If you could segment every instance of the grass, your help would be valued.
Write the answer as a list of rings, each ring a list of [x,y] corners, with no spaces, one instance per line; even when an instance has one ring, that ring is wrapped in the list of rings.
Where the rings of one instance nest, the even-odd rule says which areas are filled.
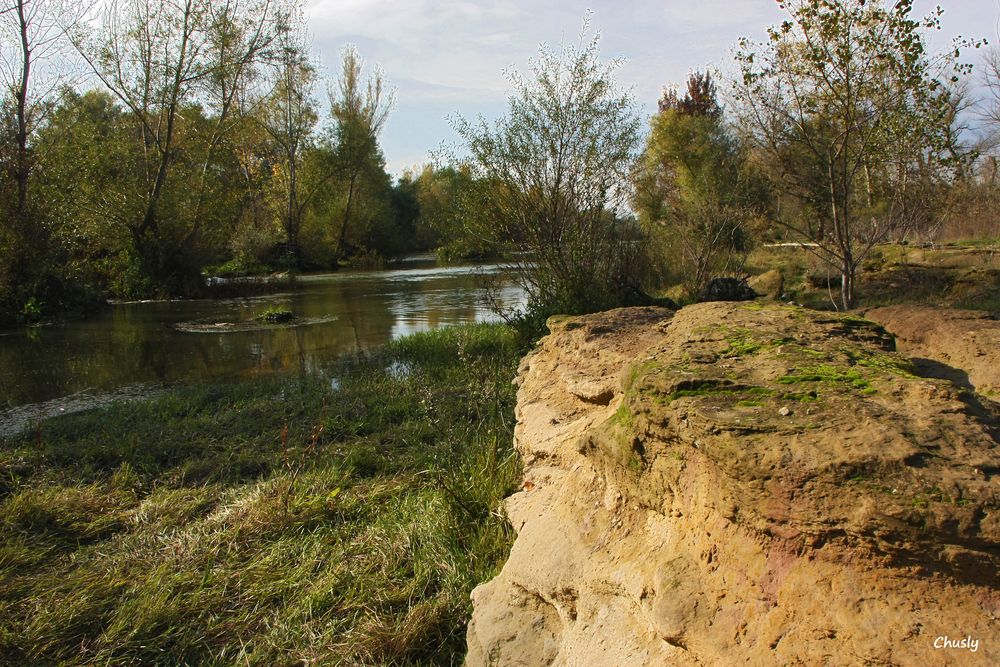
[[[845,353],[851,362],[859,366],[885,371],[900,377],[911,378],[918,376],[915,364],[905,357],[849,348],[843,348]]]
[[[870,385],[867,379],[856,370],[849,368],[841,368],[828,364],[819,364],[819,365],[796,368],[794,373],[789,373],[777,379],[778,383],[787,385],[811,382],[843,383],[858,389],[867,389]]]
[[[622,403],[611,418],[613,424],[620,427],[626,431],[629,431],[635,427],[635,419],[631,410],[626,402],[622,402]]]
[[[792,401],[804,403],[819,401],[819,393],[815,390],[796,392],[779,392],[766,387],[737,385],[708,381],[703,381],[690,386],[673,391],[662,402],[673,401],[683,398],[703,398],[712,397],[734,399],[737,406],[754,408],[766,406],[767,399],[775,399],[779,401]],[[792,384],[784,377],[777,381],[782,384]]]
[[[705,380],[687,381],[682,383],[666,397],[666,401],[673,401],[683,398],[749,396],[748,401],[774,396],[773,390],[764,387],[746,386],[718,380],[709,379]]]
[[[755,354],[761,350],[764,344],[757,340],[747,333],[739,333],[727,339],[728,349],[720,355],[723,358],[732,358],[744,356],[749,356]]]
[[[342,363],[338,390],[318,378],[269,378],[243,384],[180,388],[158,399],[50,420],[36,433],[0,442],[0,664],[216,664],[459,664],[462,659],[471,588],[496,574],[508,553],[513,534],[498,506],[520,480],[519,462],[512,449],[513,375],[517,360],[512,332],[502,326],[487,325],[440,330],[399,340],[374,356]],[[401,364],[407,373],[389,372]]]

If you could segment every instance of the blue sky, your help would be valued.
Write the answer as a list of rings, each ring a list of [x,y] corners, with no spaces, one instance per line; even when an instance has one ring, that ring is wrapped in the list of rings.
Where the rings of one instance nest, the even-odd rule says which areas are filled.
[[[562,39],[576,40],[587,10],[593,12],[592,25],[602,34],[602,53],[606,58],[621,57],[628,62],[619,70],[618,83],[631,87],[645,114],[652,113],[663,86],[683,82],[691,70],[728,65],[730,50],[740,36],[762,38],[765,28],[783,18],[775,0],[599,0],[550,2],[519,0],[307,0],[306,9],[314,50],[329,77],[334,76],[344,44],[354,44],[368,63],[381,65],[398,98],[381,140],[389,171],[398,175],[404,168],[422,164],[442,142],[453,142],[456,138],[447,120],[448,114],[494,117],[503,112],[508,87],[502,70],[512,67],[523,71],[541,43],[558,44]],[[955,34],[999,40],[1000,0],[915,0],[915,14],[923,15],[939,3],[945,8],[941,32],[932,37],[932,48],[946,47]],[[968,60],[977,62],[980,54],[972,53]]]

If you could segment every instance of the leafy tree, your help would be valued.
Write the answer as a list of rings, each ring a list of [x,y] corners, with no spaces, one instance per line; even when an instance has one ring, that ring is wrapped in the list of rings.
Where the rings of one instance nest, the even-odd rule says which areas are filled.
[[[49,239],[45,215],[38,198],[30,196],[38,161],[33,141],[65,79],[56,62],[64,48],[63,25],[72,25],[77,18],[75,10],[57,0],[3,0],[0,4],[0,158],[0,321],[11,318],[12,313],[21,307],[26,299],[46,298],[44,283],[53,278],[46,261]]]
[[[417,187],[410,172],[406,172],[397,181],[392,188],[390,199],[394,219],[398,234],[401,239],[405,239],[409,250],[423,251],[435,249],[435,243],[433,238],[425,233],[418,224],[420,213],[420,204],[418,200]]]
[[[334,123],[335,167],[342,183],[343,198],[337,247],[343,254],[355,250],[377,219],[372,215],[377,207],[385,201],[378,198],[388,196],[388,178],[384,170],[384,159],[378,144],[378,139],[394,103],[394,94],[387,92],[382,71],[377,69],[363,81],[364,62],[355,48],[350,46],[344,50],[341,71],[336,87],[330,91],[331,114]],[[365,206],[357,205],[367,197]]]
[[[718,101],[716,85],[710,73],[696,72],[689,76],[683,98],[678,90],[672,88],[665,91],[658,103],[658,109],[660,113],[672,111],[691,117],[704,117],[718,120],[722,118],[723,111]]]
[[[487,239],[469,233],[475,226],[476,207],[470,204],[478,192],[477,186],[467,166],[458,168],[447,166],[436,169],[427,164],[413,182],[419,207],[419,214],[415,223],[418,234],[431,247],[436,248],[440,258],[448,260],[484,258],[498,253],[498,247]]]
[[[529,295],[532,313],[581,312],[620,303],[622,291],[638,284],[635,258],[641,249],[622,219],[629,197],[629,178],[638,152],[640,123],[630,95],[616,88],[613,75],[620,62],[603,63],[599,56],[599,35],[585,42],[582,35],[580,44],[555,49],[542,45],[537,59],[531,62],[530,75],[508,74],[513,88],[506,115],[492,124],[459,118],[453,123],[468,153],[467,166],[475,184],[474,195],[478,200],[478,215],[466,217],[468,235],[514,251],[512,263]]]
[[[268,104],[266,100],[258,105],[255,97],[240,101],[239,116],[247,120],[231,136],[227,143],[231,150],[232,171],[222,175],[238,195],[239,201],[233,212],[234,218],[223,224],[229,236],[227,247],[231,267],[237,271],[253,270],[275,259],[275,249],[287,250],[282,244],[287,237],[280,211],[286,210],[287,193],[275,183],[275,171],[280,169],[283,152],[262,124],[260,116]]]
[[[922,29],[939,28],[940,9],[921,21],[911,18],[912,0],[900,0],[888,3],[860,0],[793,0],[778,2],[789,18],[770,29],[764,45],[741,39],[737,59],[742,74],[734,86],[743,125],[771,168],[771,181],[781,192],[799,199],[803,216],[779,216],[779,222],[802,240],[817,244],[812,250],[841,274],[840,307],[849,308],[855,304],[858,268],[875,244],[885,239],[891,227],[875,207],[877,174],[887,178],[907,168],[907,161],[923,159],[948,160],[949,91],[942,76],[954,82],[968,69],[957,62],[960,48],[971,43],[963,40],[934,62],[926,53]]]
[[[651,129],[637,176],[635,205],[643,228],[660,249],[661,259],[670,263],[693,296],[699,294],[714,276],[740,276],[751,244],[753,219],[762,211],[766,196],[764,184],[747,166],[746,152],[724,122],[722,109],[718,102],[715,85],[710,74],[695,73],[689,78],[686,91],[682,96],[675,90],[666,91],[659,104],[660,111],[652,120]]]
[[[266,54],[282,21],[282,10],[271,0],[165,0],[153,3],[148,0],[110,0],[104,6],[100,30],[95,37],[78,30],[73,41],[99,80],[113,93],[129,114],[142,147],[142,161],[137,172],[136,200],[125,204],[119,214],[128,218],[126,224],[144,273],[172,291],[189,291],[198,277],[201,257],[188,257],[207,233],[219,233],[205,227],[218,218],[205,213],[205,206],[217,204],[219,180],[213,178],[220,160],[228,160],[232,154],[221,150],[241,119],[234,117],[238,99],[249,92],[247,81]],[[187,170],[184,179],[176,171]]]
[[[150,287],[137,272],[127,229],[119,212],[122,203],[131,199],[133,170],[142,158],[126,113],[106,91],[93,90],[82,94],[67,89],[63,94],[46,124],[38,133],[37,150],[44,158],[38,181],[38,196],[48,202],[51,228],[63,256],[62,269],[69,280],[121,297],[138,297]]]
[[[287,249],[297,265],[300,259],[299,233],[305,208],[312,197],[303,193],[301,178],[302,164],[311,145],[313,129],[318,119],[316,104],[313,95],[316,79],[316,70],[309,58],[302,28],[303,22],[299,15],[296,20],[280,27],[276,44],[276,55],[274,65],[276,84],[258,116],[274,145],[274,159],[271,164],[274,183],[281,194],[280,214]]]
[[[365,170],[360,173],[355,183],[354,202],[355,208],[349,233],[341,237],[343,244],[353,253],[355,262],[367,265],[380,265],[385,259],[398,257],[410,250],[412,239],[404,236],[399,227],[392,201],[392,179],[385,169],[383,160],[370,162]]]

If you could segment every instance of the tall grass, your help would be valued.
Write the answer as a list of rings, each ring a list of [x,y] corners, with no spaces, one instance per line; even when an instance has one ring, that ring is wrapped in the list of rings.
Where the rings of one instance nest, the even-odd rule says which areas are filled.
[[[513,374],[517,361],[510,329],[486,325],[441,330],[400,340],[374,356],[343,362],[338,390],[319,378],[267,379],[245,384],[182,388],[158,399],[50,420],[35,434],[0,442],[0,664],[267,664],[454,664],[461,663],[471,587],[497,573],[513,539],[499,502],[519,481],[519,463],[512,450]]]

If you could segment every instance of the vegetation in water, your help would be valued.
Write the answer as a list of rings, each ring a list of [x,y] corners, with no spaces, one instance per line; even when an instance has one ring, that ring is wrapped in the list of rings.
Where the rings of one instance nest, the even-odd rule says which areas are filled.
[[[272,324],[278,324],[291,322],[296,319],[296,315],[288,309],[277,306],[269,306],[255,315],[253,319],[257,321]]]
[[[46,421],[35,431],[0,443],[0,664],[292,664],[456,664],[462,657],[471,588],[498,572],[513,538],[499,503],[520,481],[519,462],[512,448],[513,373],[517,362],[512,331],[496,324],[439,330],[399,340],[369,357],[347,360],[336,370],[339,388],[320,378],[262,378],[251,383],[178,388],[159,398]],[[405,374],[388,370],[405,365]]]

